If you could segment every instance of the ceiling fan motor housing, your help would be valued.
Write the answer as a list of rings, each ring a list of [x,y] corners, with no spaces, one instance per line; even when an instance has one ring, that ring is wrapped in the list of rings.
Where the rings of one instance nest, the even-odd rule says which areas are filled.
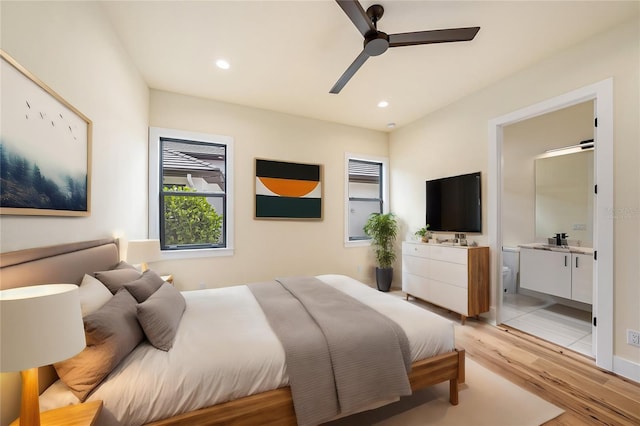
[[[364,44],[364,49],[366,53],[370,56],[377,56],[387,51],[389,47],[389,38],[387,34],[383,32],[377,31],[379,32],[372,32],[368,33],[365,37]]]

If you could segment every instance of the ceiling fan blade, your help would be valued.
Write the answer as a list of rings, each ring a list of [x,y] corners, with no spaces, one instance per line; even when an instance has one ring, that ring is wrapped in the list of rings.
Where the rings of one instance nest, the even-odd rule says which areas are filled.
[[[357,0],[335,0],[338,4],[357,28],[364,37],[368,31],[375,31],[375,27],[360,4]]]
[[[480,29],[480,27],[470,27],[468,28],[456,28],[426,31],[392,34],[389,35],[389,47],[395,47],[415,45],[452,42],[467,41],[472,40]]]
[[[346,84],[353,76],[369,57],[369,55],[363,50],[359,55],[347,69],[331,89],[329,93],[335,94],[339,93]]]

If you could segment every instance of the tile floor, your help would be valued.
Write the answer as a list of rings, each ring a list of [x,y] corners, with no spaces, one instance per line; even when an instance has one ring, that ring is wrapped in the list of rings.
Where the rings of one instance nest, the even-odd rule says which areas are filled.
[[[504,295],[503,304],[502,323],[542,339],[565,347],[569,349],[593,358],[592,347],[591,314],[592,313],[524,295],[508,293]],[[460,319],[459,315],[438,307],[410,297],[408,301],[446,317],[459,324]],[[394,289],[389,294],[405,299],[405,293]]]
[[[519,294],[505,294],[503,299],[502,322],[506,325],[588,356],[593,356],[592,350],[591,313],[581,310]]]

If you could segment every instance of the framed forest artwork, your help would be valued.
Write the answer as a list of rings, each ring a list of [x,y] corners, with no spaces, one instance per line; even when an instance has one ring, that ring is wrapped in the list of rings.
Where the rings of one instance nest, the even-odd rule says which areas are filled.
[[[255,159],[255,219],[262,219],[321,220],[323,211],[322,166],[317,164],[306,164],[260,159]]]
[[[0,49],[1,63],[0,124],[0,215],[15,215],[86,216],[90,215],[91,151],[92,122],[84,115]]]

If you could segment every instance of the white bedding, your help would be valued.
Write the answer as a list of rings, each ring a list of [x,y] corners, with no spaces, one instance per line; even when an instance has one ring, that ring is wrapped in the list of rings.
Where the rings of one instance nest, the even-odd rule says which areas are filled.
[[[288,385],[284,351],[250,290],[245,286],[231,287],[183,292],[187,306],[179,327],[173,348],[167,352],[157,350],[147,342],[141,343],[107,378],[86,400],[102,400],[104,405],[98,425],[137,425]],[[455,349],[453,322],[392,296],[377,291],[351,278],[340,275],[322,275],[317,278],[370,306],[398,323],[404,330],[409,340],[412,360],[416,361]],[[58,380],[40,396],[40,406],[42,410],[78,403],[77,398]]]

